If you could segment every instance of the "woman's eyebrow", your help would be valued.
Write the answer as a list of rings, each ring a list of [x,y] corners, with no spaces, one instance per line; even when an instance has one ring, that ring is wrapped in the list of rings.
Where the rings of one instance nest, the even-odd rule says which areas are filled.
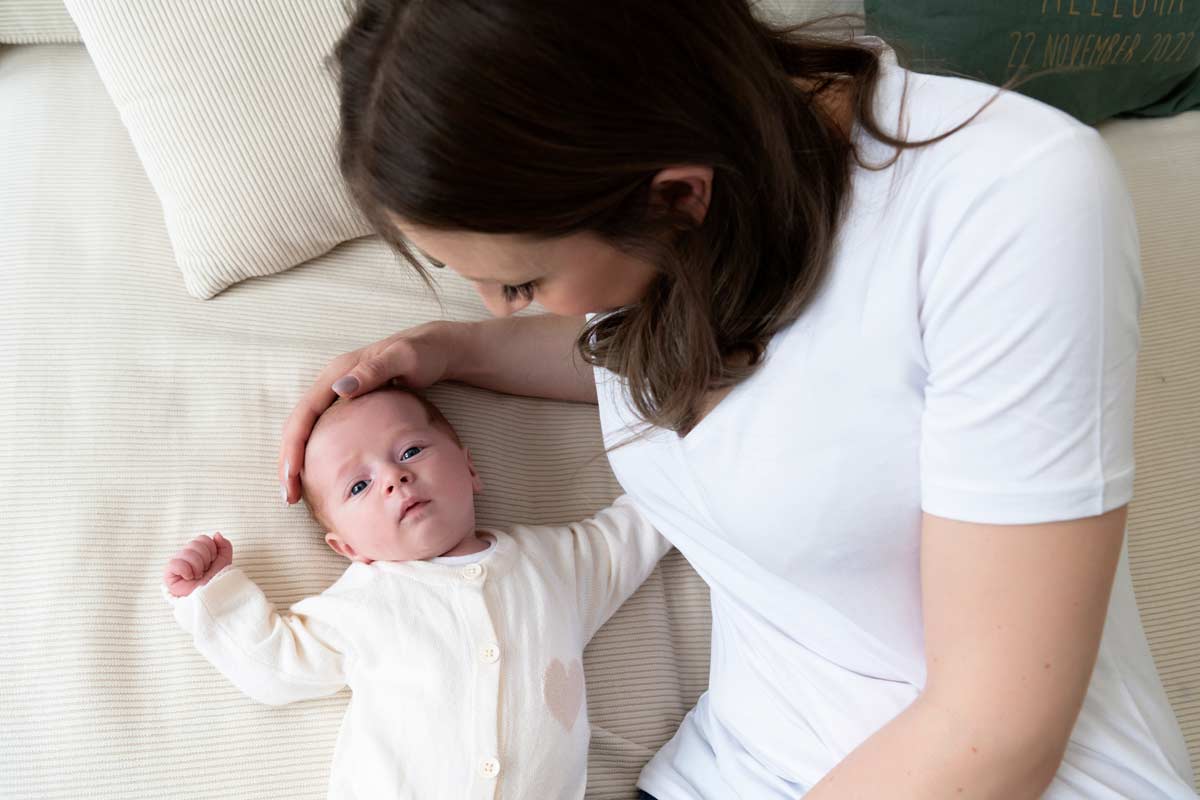
[[[502,285],[510,285],[517,286],[537,280],[537,276],[521,280],[517,280],[490,278],[483,278],[467,275],[456,269],[455,271],[464,279],[476,283],[490,283]],[[432,257],[418,247],[410,243],[411,247],[434,267],[441,269],[446,268],[446,264]]]

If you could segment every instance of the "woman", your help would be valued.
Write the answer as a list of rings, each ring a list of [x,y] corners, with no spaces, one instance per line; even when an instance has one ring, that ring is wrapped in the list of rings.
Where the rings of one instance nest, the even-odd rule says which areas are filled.
[[[639,788],[655,798],[1193,798],[1187,755],[1143,638],[1122,549],[1126,507],[1132,492],[1132,412],[1141,282],[1133,209],[1110,154],[1095,131],[1038,102],[963,79],[909,74],[878,39],[843,41],[771,29],[754,18],[745,0],[686,3],[386,2],[363,2],[337,49],[342,105],[341,168],[372,225],[424,276],[422,257],[471,279],[497,321],[424,324],[333,360],[295,409],[285,428],[280,471],[287,503],[298,499],[304,443],[316,417],[337,395],[355,396],[393,379],[418,388],[448,378],[515,394],[597,403],[613,470],[625,489],[710,585],[714,620],[710,688],[642,774]],[[507,318],[536,298],[549,315]]]

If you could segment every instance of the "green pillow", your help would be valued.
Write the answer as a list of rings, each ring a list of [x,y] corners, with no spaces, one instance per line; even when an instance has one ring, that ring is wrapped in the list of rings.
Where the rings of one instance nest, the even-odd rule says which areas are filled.
[[[1015,90],[1065,110],[1089,125],[1113,116],[1165,116],[1200,107],[1200,0],[912,0],[864,0],[868,33],[881,37],[895,47],[900,64],[919,72],[957,74],[1000,85],[1019,72],[1022,76],[1065,67],[1057,74],[1035,77]]]

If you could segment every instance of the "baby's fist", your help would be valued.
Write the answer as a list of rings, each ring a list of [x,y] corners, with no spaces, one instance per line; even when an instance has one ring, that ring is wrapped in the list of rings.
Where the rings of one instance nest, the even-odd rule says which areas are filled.
[[[178,597],[187,596],[197,587],[205,584],[222,569],[232,563],[232,544],[217,531],[214,538],[204,535],[196,537],[170,559],[163,573],[163,583],[172,595]]]

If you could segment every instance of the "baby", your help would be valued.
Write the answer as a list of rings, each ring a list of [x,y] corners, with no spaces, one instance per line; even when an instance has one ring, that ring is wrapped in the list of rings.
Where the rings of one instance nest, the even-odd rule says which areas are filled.
[[[588,520],[563,525],[476,529],[474,495],[483,489],[480,477],[449,423],[427,400],[405,390],[389,387],[331,406],[318,421],[307,444],[303,479],[306,503],[326,531],[325,542],[351,562],[340,578],[321,594],[301,600],[286,613],[277,612],[257,586],[233,563],[232,544],[220,534],[197,537],[170,560],[163,574],[163,593],[202,654],[245,694],[263,703],[278,704],[333,694],[348,685],[352,692],[334,754],[329,791],[330,798],[582,798],[589,736],[581,658],[584,645],[643,580],[670,547],[623,496]]]

